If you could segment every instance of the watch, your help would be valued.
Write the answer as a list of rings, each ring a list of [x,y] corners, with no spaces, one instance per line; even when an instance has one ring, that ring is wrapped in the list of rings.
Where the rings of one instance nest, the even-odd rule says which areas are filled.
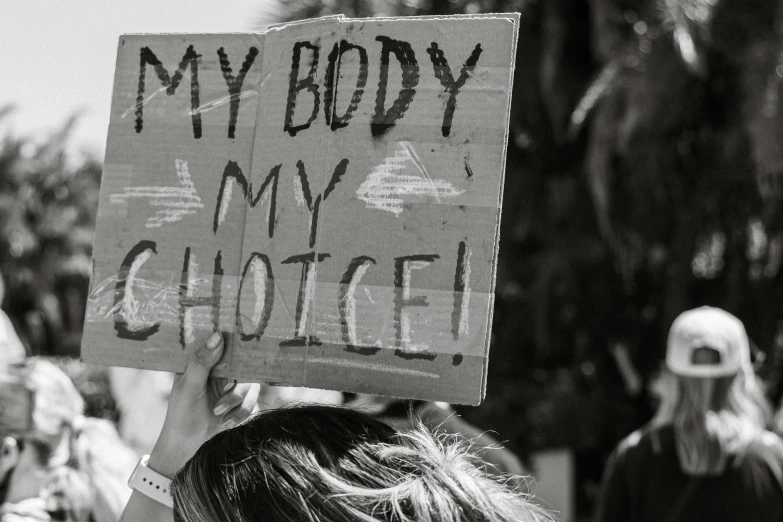
[[[129,487],[162,504],[173,509],[173,501],[170,490],[171,480],[147,466],[149,455],[143,455],[139,461],[128,482]]]

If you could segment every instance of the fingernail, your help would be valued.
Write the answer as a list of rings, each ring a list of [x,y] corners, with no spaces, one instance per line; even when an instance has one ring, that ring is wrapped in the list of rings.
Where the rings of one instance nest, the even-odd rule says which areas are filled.
[[[237,382],[236,380],[231,380],[225,385],[222,391],[225,392],[232,390],[235,386],[236,386]]]
[[[222,340],[222,335],[218,332],[214,332],[207,341],[206,346],[211,350],[215,350],[220,344]]]
[[[219,405],[215,407],[213,411],[214,415],[219,416],[227,412],[228,410],[228,406],[224,404],[219,404]]]
[[[237,422],[233,419],[227,419],[223,424],[223,428],[226,429],[230,429],[236,426]]]

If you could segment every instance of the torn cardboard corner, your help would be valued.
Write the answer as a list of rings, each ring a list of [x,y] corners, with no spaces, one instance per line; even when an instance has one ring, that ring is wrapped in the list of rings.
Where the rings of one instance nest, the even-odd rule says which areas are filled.
[[[511,86],[519,15],[484,15],[428,18],[351,19],[332,17],[276,27],[264,34],[188,35],[127,35],[120,38],[82,354],[86,362],[182,372],[190,352],[215,329],[226,333],[226,355],[214,373],[244,380],[478,405],[485,392]]]

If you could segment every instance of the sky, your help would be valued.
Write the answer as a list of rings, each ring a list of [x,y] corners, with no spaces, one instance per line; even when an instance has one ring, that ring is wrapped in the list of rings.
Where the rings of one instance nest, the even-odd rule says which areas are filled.
[[[6,4],[0,19],[0,70],[0,108],[12,103],[16,109],[0,120],[0,136],[12,133],[27,135],[40,139],[60,128],[73,114],[81,115],[69,143],[69,150],[76,154],[87,153],[102,159],[107,134],[116,54],[119,35],[127,33],[209,32],[241,32],[262,29],[260,20],[269,18],[275,7],[275,0],[22,0]]]

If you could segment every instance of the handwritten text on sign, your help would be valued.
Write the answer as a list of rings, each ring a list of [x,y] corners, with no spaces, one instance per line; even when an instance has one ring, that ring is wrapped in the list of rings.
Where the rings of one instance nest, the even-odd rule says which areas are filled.
[[[491,315],[509,96],[517,23],[516,15],[425,19],[349,20],[335,17],[276,28],[265,34],[122,36],[120,42],[94,256],[94,271],[82,352],[85,361],[176,371],[183,368],[187,351],[216,329],[227,333],[228,352],[217,373],[242,379],[477,404],[483,395]]]

